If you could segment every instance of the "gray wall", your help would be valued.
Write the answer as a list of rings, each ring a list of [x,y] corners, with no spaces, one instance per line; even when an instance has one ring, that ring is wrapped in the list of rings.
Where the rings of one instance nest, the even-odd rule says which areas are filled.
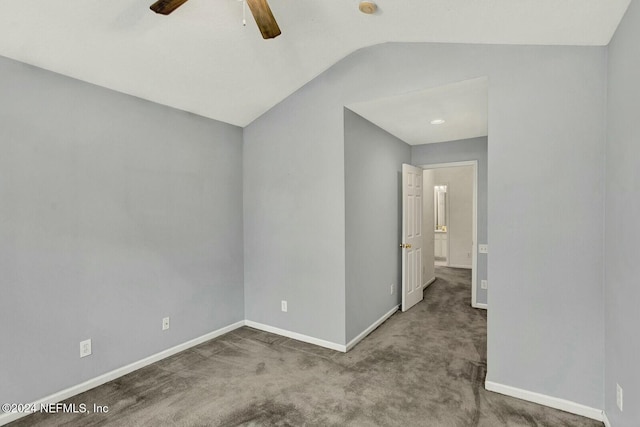
[[[349,342],[401,301],[401,261],[402,251],[399,246],[402,238],[402,163],[410,163],[410,146],[352,111],[344,109],[345,208],[346,238],[346,340]],[[390,287],[393,283],[395,292],[390,294]]]
[[[640,177],[639,173],[640,145],[640,128],[638,124],[638,112],[640,108],[640,85],[638,81],[640,66],[640,2],[633,0],[609,47],[608,90],[608,136],[606,155],[606,172],[605,271],[605,410],[613,427],[627,427],[640,426],[640,370],[637,365],[640,352],[640,336],[637,329],[640,324],[640,288],[638,284],[640,269],[637,250],[640,239],[640,229],[638,222],[640,215]],[[620,412],[616,405],[616,383],[624,389],[624,411]]]
[[[242,204],[242,129],[174,110],[5,59],[0,57],[0,290],[0,329],[3,338],[0,359],[0,401],[27,403],[243,319]],[[93,339],[93,355],[79,359],[79,341]],[[171,316],[171,329],[161,332],[161,318]]]
[[[244,163],[246,312],[250,319],[341,343],[345,341],[345,207],[343,107],[348,104],[483,76],[489,77],[489,180],[488,229],[490,233],[491,308],[488,320],[488,380],[600,408],[603,404],[602,270],[604,176],[603,172],[606,52],[604,48],[391,43],[356,51],[290,96],[245,129]],[[280,313],[280,298],[294,301],[288,314]],[[557,215],[548,215],[548,206],[555,206]]]
[[[304,88],[244,128],[243,158],[244,184],[245,315],[246,319],[339,344],[345,344],[345,237],[343,113],[343,103],[337,109],[328,109],[303,95]],[[281,312],[280,300],[288,300],[288,313]],[[324,78],[320,77],[312,84],[322,86]]]
[[[461,161],[478,160],[478,204],[477,209],[478,231],[478,244],[488,244],[488,219],[487,215],[488,203],[488,137],[481,137],[456,141],[412,146],[412,165],[424,165],[446,163]],[[487,290],[481,289],[480,281],[488,278],[488,271],[487,267],[488,255],[478,253],[476,277],[477,281],[477,289],[476,293],[477,303],[487,304]],[[491,282],[488,287],[491,288]]]

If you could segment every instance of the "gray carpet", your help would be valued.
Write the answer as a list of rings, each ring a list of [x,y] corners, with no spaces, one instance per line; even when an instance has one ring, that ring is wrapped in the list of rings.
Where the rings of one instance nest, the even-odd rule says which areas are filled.
[[[35,414],[15,422],[12,426],[264,426],[498,426],[603,426],[599,422],[486,391],[483,386],[486,369],[486,311],[470,308],[470,270],[437,268],[438,279],[425,292],[425,300],[406,313],[397,313],[347,354],[337,352],[245,327],[137,371],[70,399],[67,403],[108,405],[109,414]]]

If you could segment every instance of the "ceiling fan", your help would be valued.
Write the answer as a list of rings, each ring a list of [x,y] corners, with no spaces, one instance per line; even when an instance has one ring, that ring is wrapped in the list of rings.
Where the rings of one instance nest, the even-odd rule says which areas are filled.
[[[276,21],[266,0],[246,0],[262,35],[264,39],[274,38],[282,34]],[[158,0],[149,8],[158,14],[168,15],[187,1],[188,0]]]

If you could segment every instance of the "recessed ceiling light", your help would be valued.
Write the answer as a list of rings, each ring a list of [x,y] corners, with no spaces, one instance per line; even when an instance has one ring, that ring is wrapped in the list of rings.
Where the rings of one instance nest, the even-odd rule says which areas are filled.
[[[435,119],[430,121],[430,124],[435,125],[440,125],[445,123],[445,120],[443,119]]]
[[[359,4],[359,10],[363,13],[367,14],[371,14],[375,13],[377,9],[377,5],[372,1],[361,1]]]

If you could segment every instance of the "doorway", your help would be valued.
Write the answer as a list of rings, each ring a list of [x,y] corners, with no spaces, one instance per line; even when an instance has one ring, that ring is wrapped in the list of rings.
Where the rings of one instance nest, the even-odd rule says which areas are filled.
[[[477,302],[477,240],[478,164],[477,160],[425,165],[421,166],[422,192],[422,214],[421,268],[410,267],[416,264],[415,252],[405,249],[403,256],[403,297],[410,294],[416,281],[421,284],[423,289],[435,281],[436,249],[437,249],[436,234],[441,240],[439,244],[440,256],[445,249],[447,266],[457,268],[470,268],[472,280],[471,287],[471,305],[475,308],[481,308]],[[469,199],[471,214],[470,229],[470,237],[466,242],[464,236],[469,230],[464,229],[466,221],[457,217],[464,217],[465,212],[457,212],[452,216],[452,209],[465,209],[465,198]],[[462,184],[451,186],[456,175],[463,175],[467,172],[471,183],[469,190],[460,188]],[[416,216],[409,215],[407,209],[415,204],[407,200],[403,205],[403,222]],[[403,234],[413,229],[409,226],[403,226]],[[403,299],[403,311],[408,310],[411,305],[405,304]],[[453,174],[439,173],[448,169],[453,170]],[[403,235],[403,241],[409,238],[415,239],[415,236]],[[451,200],[459,199],[452,208]],[[437,176],[449,176],[444,181]],[[404,271],[406,264],[411,271]],[[470,266],[465,260],[470,257]],[[461,193],[468,190],[468,196]],[[457,194],[453,195],[454,190]]]

